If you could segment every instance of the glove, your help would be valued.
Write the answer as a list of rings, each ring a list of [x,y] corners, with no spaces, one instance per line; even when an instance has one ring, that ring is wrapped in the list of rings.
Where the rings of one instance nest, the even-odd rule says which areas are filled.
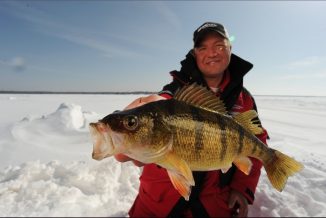
[[[232,210],[231,215],[233,217],[247,217],[248,213],[248,202],[246,198],[239,192],[235,190],[231,190],[229,198],[228,207]]]

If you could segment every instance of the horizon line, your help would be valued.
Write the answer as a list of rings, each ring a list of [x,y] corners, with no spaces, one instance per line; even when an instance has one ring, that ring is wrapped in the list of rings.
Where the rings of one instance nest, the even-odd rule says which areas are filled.
[[[158,92],[152,91],[14,91],[0,90],[0,94],[153,94]]]
[[[101,94],[105,95],[106,94],[123,94],[121,95],[128,94],[152,94],[159,93],[156,91],[6,91],[0,90],[0,94],[95,94],[93,95]],[[326,95],[302,95],[276,94],[253,94],[253,96],[269,96],[288,97],[326,97]]]

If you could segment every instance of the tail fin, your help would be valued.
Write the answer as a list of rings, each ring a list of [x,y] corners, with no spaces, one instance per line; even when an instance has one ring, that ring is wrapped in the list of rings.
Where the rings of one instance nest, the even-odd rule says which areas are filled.
[[[264,164],[265,169],[267,173],[267,175],[270,181],[274,188],[281,192],[284,188],[287,181],[288,177],[293,175],[303,169],[303,165],[292,158],[280,152],[275,150],[275,155],[273,159],[268,164]]]

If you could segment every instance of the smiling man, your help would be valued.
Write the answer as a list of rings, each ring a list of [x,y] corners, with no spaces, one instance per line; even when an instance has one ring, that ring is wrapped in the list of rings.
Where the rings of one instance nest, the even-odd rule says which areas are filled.
[[[155,164],[143,164],[134,160],[135,165],[144,167],[140,180],[139,194],[128,214],[132,217],[224,217],[237,216],[242,217],[248,215],[248,204],[253,204],[255,191],[260,175],[262,164],[259,160],[251,157],[252,165],[252,169],[249,175],[246,175],[234,166],[224,173],[218,170],[203,172],[192,172],[195,180],[195,185],[192,189],[189,201],[185,201],[174,188],[165,169]],[[173,79],[171,83],[164,86],[162,91],[157,94],[137,99],[127,106],[126,109],[137,107],[152,101],[172,98],[174,94],[177,90],[185,85],[196,83],[209,87],[216,95],[224,101],[226,108],[230,114],[234,114],[256,109],[255,103],[253,98],[250,94],[243,86],[243,78],[248,71],[252,68],[252,64],[231,53],[231,44],[229,38],[228,32],[222,24],[211,22],[206,22],[195,30],[193,36],[194,46],[181,63],[182,66],[180,71],[171,71]],[[123,162],[131,160],[132,159],[122,154],[114,156],[117,160]],[[264,130],[262,134],[257,136],[260,140],[266,144],[267,132]],[[254,122],[260,122],[258,119]]]
[[[205,79],[208,86],[214,89],[218,87],[222,80],[225,70],[230,63],[231,55],[231,47],[230,42],[228,39],[228,35],[226,31],[222,25],[218,24],[212,24],[210,25],[204,24],[204,26],[199,28],[194,34],[194,55],[196,60],[197,66]]]

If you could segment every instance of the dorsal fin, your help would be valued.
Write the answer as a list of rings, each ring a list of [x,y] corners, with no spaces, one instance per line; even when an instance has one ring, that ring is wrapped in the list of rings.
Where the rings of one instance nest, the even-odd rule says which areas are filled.
[[[213,93],[212,91],[205,87],[194,83],[193,84],[184,86],[175,93],[174,98],[175,99],[192,105],[203,109],[220,113],[226,115],[227,113],[226,109],[222,100]]]

